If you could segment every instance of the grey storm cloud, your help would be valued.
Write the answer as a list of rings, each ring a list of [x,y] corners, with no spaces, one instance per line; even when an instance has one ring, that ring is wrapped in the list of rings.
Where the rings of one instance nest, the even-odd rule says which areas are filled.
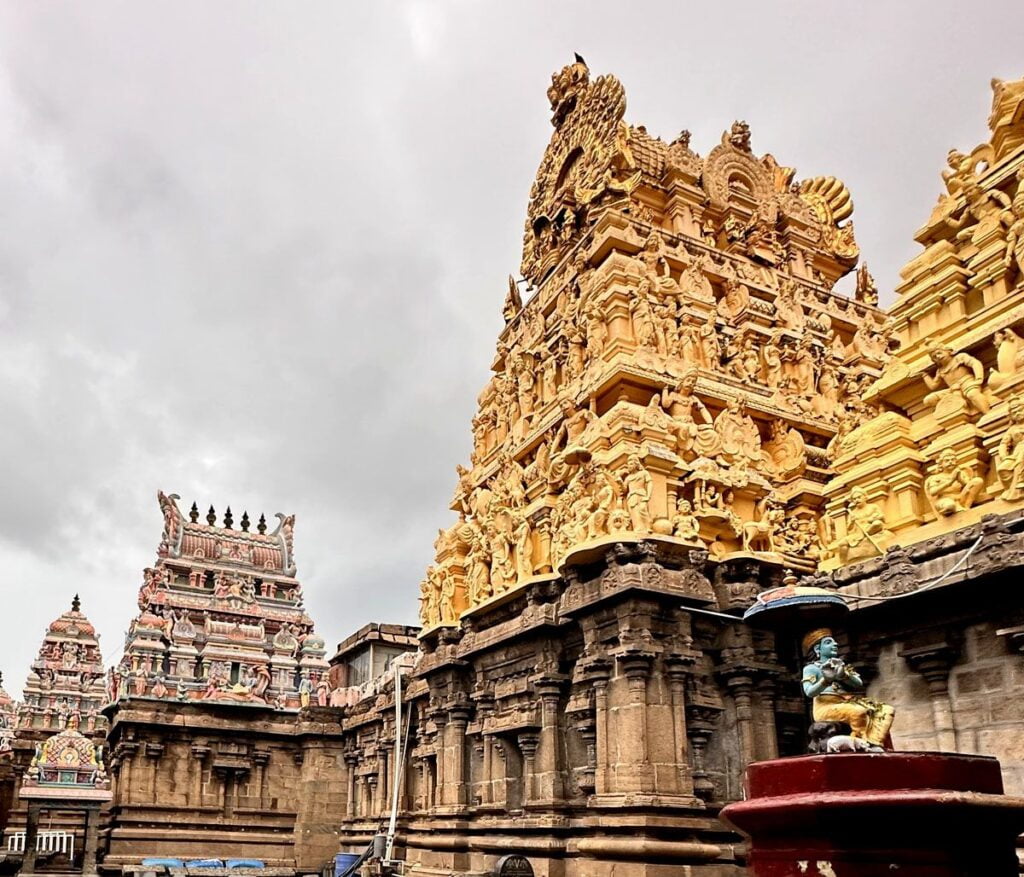
[[[476,395],[486,379],[508,273],[517,269],[527,192],[550,132],[545,92],[551,74],[580,50],[595,73],[614,72],[627,86],[629,120],[669,139],[685,126],[704,153],[736,117],[751,122],[754,147],[807,175],[837,174],[854,192],[858,240],[881,287],[891,297],[900,265],[916,252],[912,237],[939,192],[939,171],[949,146],[971,147],[985,137],[990,78],[1024,75],[1021,4],[903,3],[454,2],[304,3],[21,3],[0,5],[0,609],[0,668],[16,694],[47,625],[78,591],[110,657],[117,652],[161,531],[156,489],[235,511],[296,513],[296,556],[312,616],[330,642],[370,620],[414,622],[417,590],[438,527],[448,524],[454,465],[467,459]]]

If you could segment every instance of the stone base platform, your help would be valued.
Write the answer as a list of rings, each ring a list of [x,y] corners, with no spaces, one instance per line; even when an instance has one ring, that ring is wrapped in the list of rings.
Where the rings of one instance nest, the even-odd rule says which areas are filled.
[[[1019,871],[1015,848],[1017,836],[1024,830],[1024,799],[1004,796],[999,762],[994,758],[937,753],[839,753],[753,763],[747,770],[747,800],[729,805],[721,814],[722,820],[750,838],[749,866],[754,877],[788,877],[805,874],[811,877],[918,877],[1016,877]]]

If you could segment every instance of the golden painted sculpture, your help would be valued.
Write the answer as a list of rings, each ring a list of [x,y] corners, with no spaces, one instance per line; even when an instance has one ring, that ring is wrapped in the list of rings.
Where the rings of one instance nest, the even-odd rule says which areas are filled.
[[[849,748],[873,751],[892,750],[890,730],[895,714],[894,707],[863,697],[864,683],[857,671],[839,656],[837,643],[829,629],[821,628],[805,635],[803,645],[805,654],[813,654],[813,658],[804,668],[802,682],[805,695],[813,699],[812,713],[815,723],[839,723],[849,725],[853,744]],[[829,742],[829,751],[833,751],[841,744]]]

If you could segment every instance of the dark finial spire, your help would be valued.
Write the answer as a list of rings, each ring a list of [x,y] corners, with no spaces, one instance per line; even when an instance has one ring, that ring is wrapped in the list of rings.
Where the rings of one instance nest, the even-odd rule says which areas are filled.
[[[197,523],[199,512],[196,502],[193,502],[189,514],[190,521],[193,523]]]
[[[265,534],[267,527],[265,516],[263,513],[261,513],[257,527],[257,531],[261,534]]]
[[[78,594],[76,593],[72,601],[71,608],[73,612],[80,612],[80,599]]]
[[[575,60],[578,63],[582,64],[586,67],[586,63],[584,59],[578,52],[574,52]]]
[[[230,506],[228,506],[225,513],[223,521],[224,527],[231,530],[233,522],[233,517],[231,511]]]
[[[211,526],[215,525],[216,521],[216,514],[214,508],[211,503],[208,512],[206,516],[207,523]]]
[[[240,524],[241,524],[241,529],[244,533],[249,531],[250,521],[247,511],[243,511],[243,513]]]

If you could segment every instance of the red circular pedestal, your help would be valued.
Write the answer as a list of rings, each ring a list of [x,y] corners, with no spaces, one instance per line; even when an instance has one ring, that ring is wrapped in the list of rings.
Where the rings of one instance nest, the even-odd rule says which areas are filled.
[[[995,758],[937,753],[837,753],[752,763],[746,772],[747,799],[727,806],[720,815],[726,823],[750,838],[749,868],[756,877],[989,877],[1017,877],[1016,837],[1024,828],[1024,799],[1004,796],[999,763]]]

